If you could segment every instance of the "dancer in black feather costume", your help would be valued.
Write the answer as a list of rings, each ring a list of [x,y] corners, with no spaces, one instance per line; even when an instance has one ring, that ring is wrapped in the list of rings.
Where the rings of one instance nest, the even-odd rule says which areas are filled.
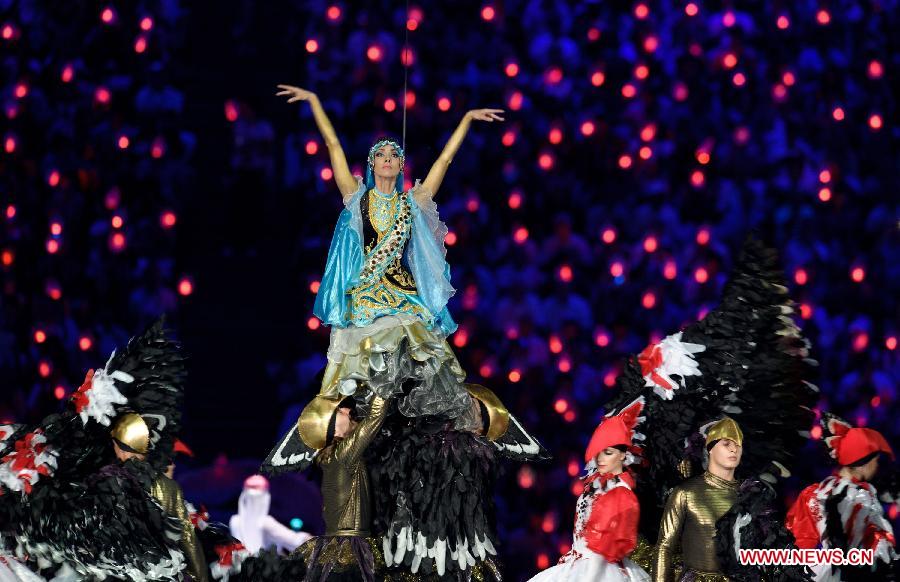
[[[797,452],[807,440],[814,417],[811,409],[817,398],[817,388],[807,381],[815,362],[808,358],[809,345],[792,319],[793,308],[775,252],[752,238],[747,240],[720,304],[698,322],[648,348],[628,362],[617,383],[618,393],[608,407],[616,411],[643,394],[647,398],[645,467],[638,475],[638,492],[641,502],[641,532],[651,545],[656,542],[663,505],[670,491],[690,476],[702,474],[706,457],[705,438],[701,429],[724,416],[730,416],[742,429],[745,440],[742,459],[734,477],[740,481],[751,477],[770,484],[789,473]],[[742,544],[750,540],[778,545],[787,539],[782,531],[770,536],[780,526],[762,502],[769,494],[764,486],[747,485],[743,493],[756,495],[753,501],[741,497],[736,507],[757,512],[751,516],[759,534],[740,538]],[[717,545],[735,548],[725,536],[735,530],[722,527]],[[736,579],[750,579],[763,574],[742,570],[746,578],[733,570],[727,573]],[[775,579],[794,580],[796,571],[782,576],[775,572]],[[722,518],[734,519],[738,509]],[[642,562],[649,567],[649,555]],[[708,551],[715,552],[712,542]]]
[[[132,340],[123,351],[113,354],[105,368],[90,372],[64,412],[48,417],[36,427],[0,427],[0,506],[0,532],[11,550],[27,558],[27,566],[38,573],[76,580],[182,580],[186,570],[194,580],[207,580],[207,573],[178,486],[164,476],[180,424],[185,362],[179,345],[169,338],[160,321]]]

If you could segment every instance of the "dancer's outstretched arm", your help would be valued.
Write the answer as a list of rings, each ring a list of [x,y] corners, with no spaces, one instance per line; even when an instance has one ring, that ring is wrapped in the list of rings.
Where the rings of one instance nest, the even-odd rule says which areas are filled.
[[[317,126],[328,149],[336,183],[345,201],[357,191],[358,187],[357,180],[352,176],[342,147],[335,131],[316,94],[301,88],[289,85],[277,85],[280,90],[276,95],[289,97],[287,103],[293,103],[297,101],[305,101],[309,102]]]
[[[478,109],[467,112],[445,146],[439,157],[432,166],[422,185],[426,193],[430,195],[435,195],[443,180],[449,166],[460,147],[466,135],[473,120],[491,122],[505,120],[499,115],[505,112],[499,109]]]

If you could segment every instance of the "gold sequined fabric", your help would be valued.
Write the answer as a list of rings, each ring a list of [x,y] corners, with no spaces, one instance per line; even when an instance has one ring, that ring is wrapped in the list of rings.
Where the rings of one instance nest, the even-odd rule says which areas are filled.
[[[677,550],[680,546],[686,575],[691,572],[707,575],[719,575],[720,568],[715,550],[716,522],[737,502],[738,482],[722,479],[708,472],[690,479],[674,489],[668,498],[661,522],[653,578],[655,582],[674,582],[676,578],[674,568]]]
[[[684,574],[679,580],[682,582],[730,582],[730,579],[724,575],[719,573],[698,572],[690,571]]]
[[[323,450],[316,459],[323,471],[322,487],[323,513],[327,536],[368,536],[371,521],[371,495],[369,477],[363,458],[363,453],[374,438],[383,423],[386,412],[385,401],[374,395],[369,416],[358,424],[350,434]]]
[[[193,524],[186,509],[182,491],[176,482],[163,475],[159,475],[152,484],[150,493],[160,504],[166,513],[178,518],[182,526],[181,546],[188,564],[188,572],[194,581],[207,582],[207,565]]]

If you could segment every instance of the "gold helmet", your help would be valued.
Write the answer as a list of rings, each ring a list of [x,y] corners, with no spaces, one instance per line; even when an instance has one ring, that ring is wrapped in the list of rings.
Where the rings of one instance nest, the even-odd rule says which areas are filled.
[[[507,431],[509,424],[509,413],[507,409],[493,391],[483,386],[475,384],[464,384],[469,394],[483,405],[487,411],[489,420],[489,424],[485,435],[489,440],[493,441],[503,436]]]
[[[112,438],[126,451],[141,454],[148,454],[150,445],[150,433],[148,425],[142,417],[135,413],[127,413],[118,418],[111,431]]]
[[[297,428],[301,438],[308,447],[315,449],[323,449],[327,444],[327,433],[332,417],[344,399],[329,398],[319,395],[314,398],[303,410],[297,422]]]
[[[706,445],[708,446],[715,441],[723,439],[729,439],[735,442],[739,446],[743,446],[743,434],[738,424],[732,419],[727,416],[712,425],[709,429],[706,436]]]

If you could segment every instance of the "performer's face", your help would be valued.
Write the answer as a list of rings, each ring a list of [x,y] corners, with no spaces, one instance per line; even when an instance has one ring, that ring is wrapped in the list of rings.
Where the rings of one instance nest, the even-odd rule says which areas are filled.
[[[874,477],[878,470],[879,464],[879,457],[876,455],[867,463],[859,468],[857,473],[859,477],[858,478],[865,481],[869,481]]]
[[[603,474],[610,473],[617,474],[623,471],[625,457],[626,453],[615,448],[609,447],[599,453],[596,459],[597,468],[599,473]]]
[[[740,463],[743,448],[734,441],[730,439],[720,439],[713,447],[710,451],[710,463],[715,464],[725,469],[736,469]]]
[[[392,146],[387,144],[377,150],[374,155],[373,166],[373,172],[376,176],[384,178],[396,178],[401,169],[401,158],[398,151]]]
[[[334,434],[335,438],[342,438],[347,436],[355,428],[355,424],[350,415],[350,408],[338,408],[336,412],[335,427]]]
[[[113,446],[115,455],[119,461],[124,462],[132,458],[136,458],[140,460],[145,460],[145,455],[124,450],[113,440]]]

